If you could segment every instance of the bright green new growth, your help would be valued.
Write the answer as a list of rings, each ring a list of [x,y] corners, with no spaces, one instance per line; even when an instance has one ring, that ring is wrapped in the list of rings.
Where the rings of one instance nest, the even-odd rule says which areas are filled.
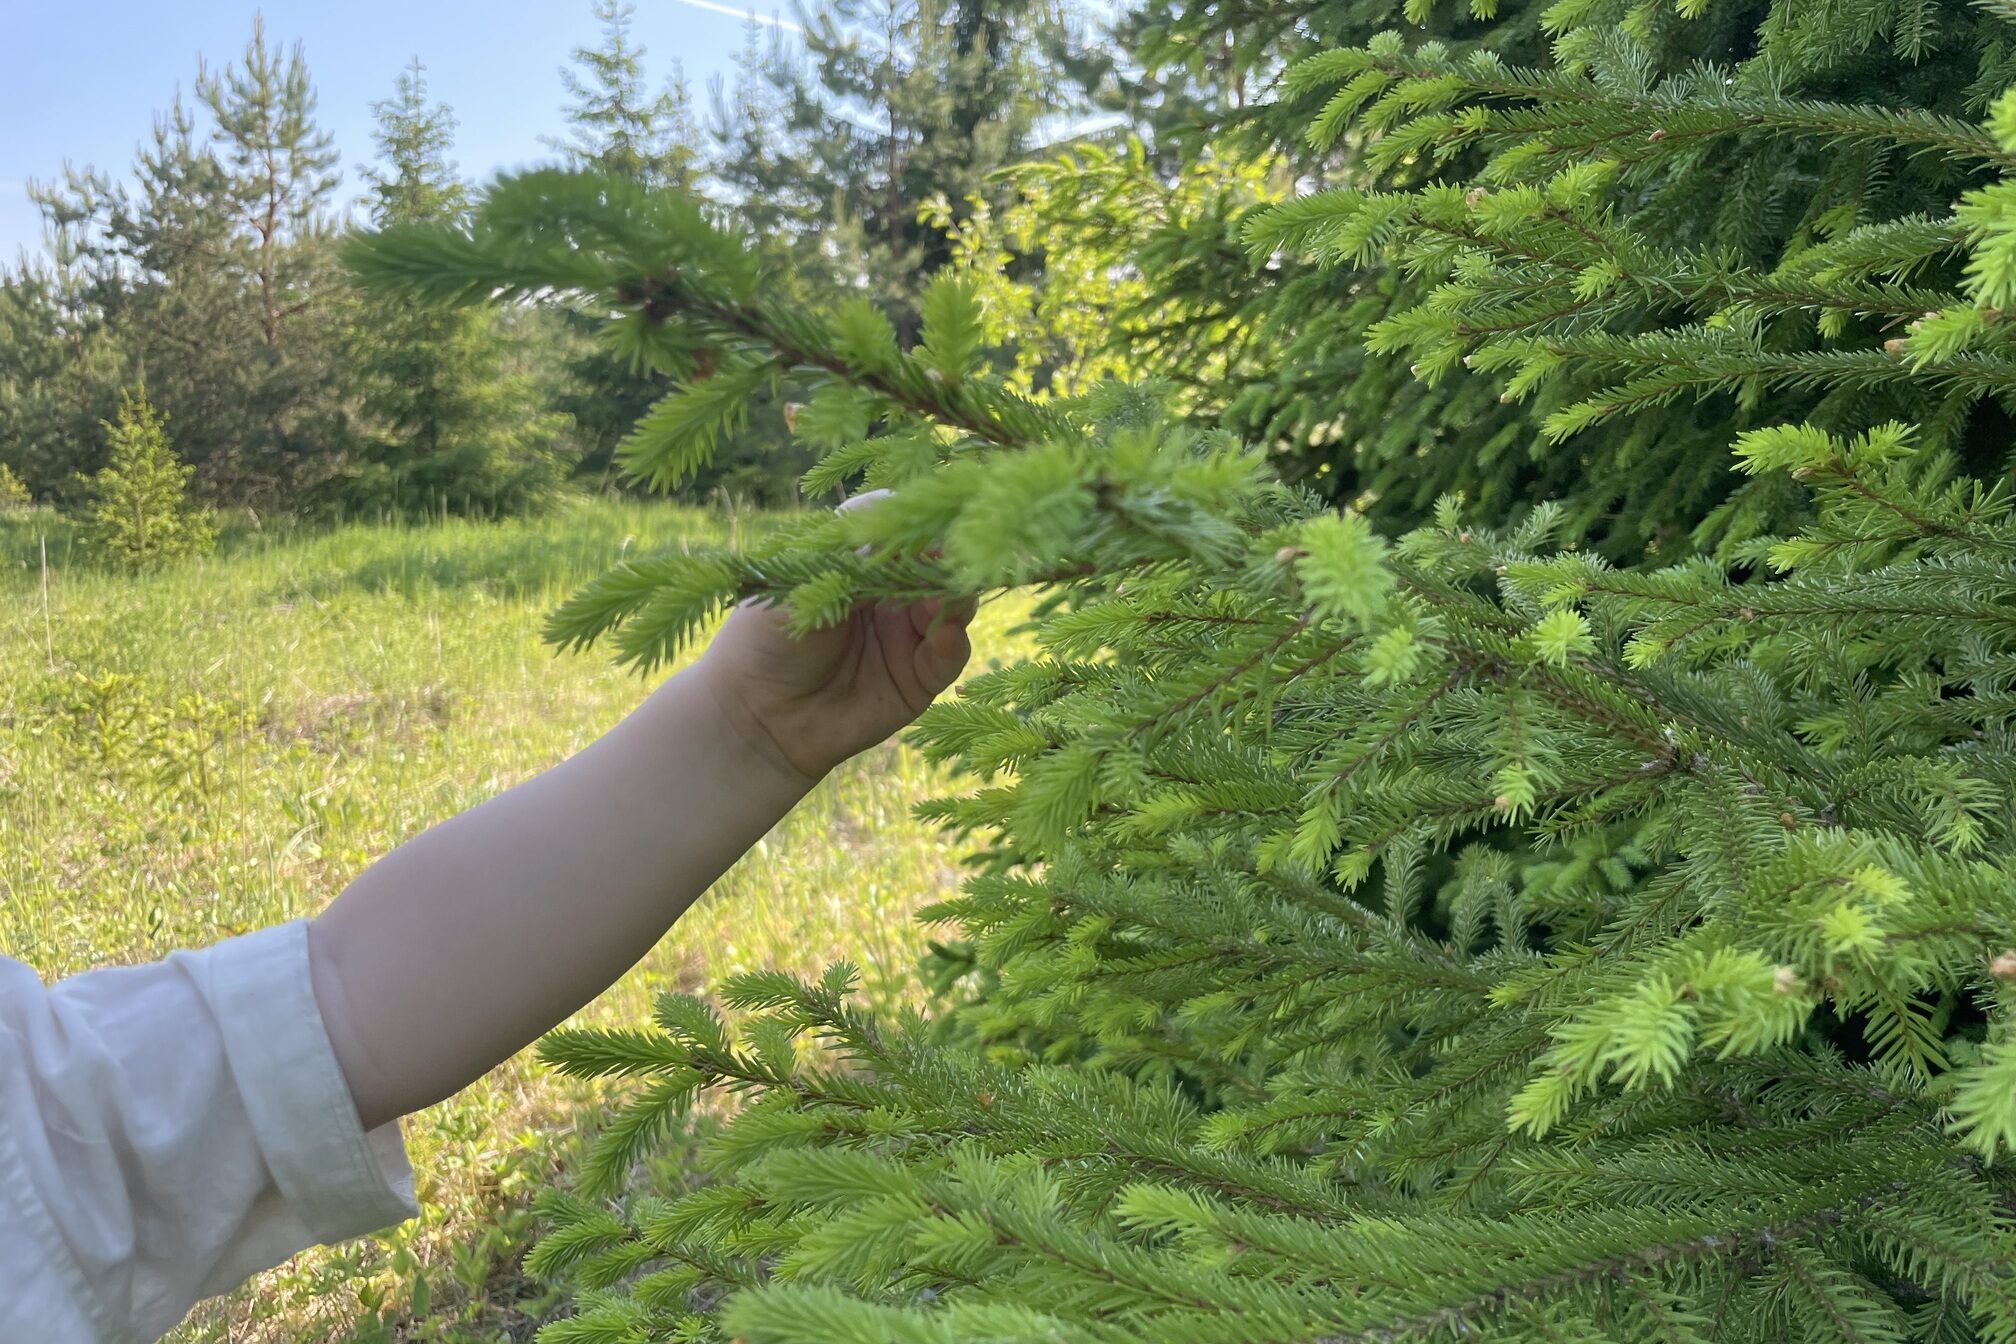
[[[24,508],[32,502],[31,497],[25,485],[13,471],[4,463],[0,463],[0,509]]]
[[[144,388],[122,400],[115,422],[106,422],[110,455],[107,465],[88,479],[89,495],[83,511],[84,537],[89,545],[131,568],[146,568],[185,556],[209,554],[215,543],[217,527],[209,511],[190,505],[186,489],[193,470],[177,458],[167,437],[164,419],[145,398]]]
[[[1951,218],[1866,222],[1765,272],[1661,252],[1629,227],[1664,150],[1632,109],[1654,105],[1699,135],[1789,133],[2006,169],[2016,142],[1933,117],[1712,84],[1705,68],[1659,96],[1563,9],[1557,69],[1518,73],[1382,41],[1294,76],[1357,91],[1324,122],[1418,154],[1457,136],[1488,151],[1478,184],[1297,200],[1254,227],[1258,248],[1397,249],[1448,281],[1376,335],[1433,374],[1468,357],[1521,395],[1572,368],[1583,397],[1548,421],[1551,437],[1723,388],[1807,388],[1849,412],[1859,387],[1903,387],[1925,410],[1918,422],[1774,423],[1732,444],[1739,469],[1807,502],[1809,526],[1728,541],[1723,560],[1628,570],[1563,536],[1565,508],[1471,520],[1457,499],[1396,541],[1275,481],[1262,453],[1173,419],[1160,388],[1105,386],[1072,401],[1028,402],[986,372],[970,293],[942,280],[911,352],[866,303],[826,318],[770,303],[753,256],[680,199],[552,173],[501,184],[465,231],[388,233],[357,256],[368,276],[448,300],[560,290],[612,311],[618,341],[688,380],[625,445],[633,471],[666,482],[702,463],[743,385],[773,379],[800,404],[799,430],[829,451],[814,480],[896,487],[877,507],[810,516],[751,550],[642,558],[593,583],[553,618],[553,638],[654,666],[743,593],[778,595],[807,627],[867,600],[1045,586],[1044,657],[972,676],[914,735],[982,783],[930,810],[954,832],[989,837],[961,896],[934,911],[961,928],[990,987],[943,1022],[877,1019],[850,1002],[848,967],[815,984],[753,974],[729,987],[734,1030],[706,1003],[667,995],[650,1030],[559,1032],[545,1052],[569,1072],[637,1078],[534,1261],[581,1288],[580,1315],[545,1331],[548,1344],[744,1339],[761,1344],[1023,1341],[1369,1344],[1408,1340],[2016,1340],[2016,1043],[2008,1017],[2016,967],[2016,533],[2005,484],[1968,477],[1947,448],[1955,415],[2016,385],[1997,305],[2009,284],[2003,184],[1969,185]],[[706,1145],[703,1189],[602,1203],[699,1091],[748,1102]],[[1916,320],[1893,349],[1778,349],[1771,318]],[[1558,310],[1623,322],[1679,297],[1703,309],[1700,322],[1624,335]],[[1598,108],[1575,152],[1542,141],[1574,107]]]

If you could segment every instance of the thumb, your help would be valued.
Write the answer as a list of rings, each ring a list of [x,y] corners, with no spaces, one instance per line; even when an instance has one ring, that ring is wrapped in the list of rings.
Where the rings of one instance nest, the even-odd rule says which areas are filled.
[[[867,505],[875,501],[891,496],[894,492],[887,488],[880,488],[851,496],[836,507],[835,512],[844,512]]]
[[[855,509],[868,506],[892,495],[892,491],[886,488],[880,488],[852,496],[837,506],[834,512],[842,513]],[[856,548],[856,555],[866,557],[872,548],[864,543]]]

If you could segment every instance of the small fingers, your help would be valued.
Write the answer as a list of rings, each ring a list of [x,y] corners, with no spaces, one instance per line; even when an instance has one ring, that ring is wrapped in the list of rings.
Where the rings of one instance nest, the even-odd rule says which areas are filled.
[[[943,599],[933,598],[914,605],[911,610],[917,632],[920,636],[926,633],[937,619],[942,607],[947,622],[963,627],[974,615],[977,605],[973,598],[962,598],[946,603]],[[892,495],[894,491],[887,488],[879,488],[852,496],[837,506],[836,513],[864,506]],[[934,544],[923,553],[929,559],[943,559],[943,545]],[[866,557],[872,548],[865,544],[856,548],[856,555]]]

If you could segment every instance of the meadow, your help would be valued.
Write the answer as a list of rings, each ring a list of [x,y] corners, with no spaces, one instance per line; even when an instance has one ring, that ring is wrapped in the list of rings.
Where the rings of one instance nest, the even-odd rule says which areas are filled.
[[[0,513],[0,948],[52,978],[103,965],[135,962],[316,911],[378,853],[566,756],[638,702],[646,687],[596,654],[558,656],[538,640],[540,617],[576,584],[626,553],[721,541],[765,519],[663,505],[595,501],[526,523],[344,526],[311,532],[234,529],[217,556],[134,578],[88,564],[59,518],[44,512]],[[529,1199],[557,1178],[597,1113],[593,1089],[556,1078],[525,1057],[405,1126],[424,1216],[393,1233],[310,1254],[198,1312],[172,1339],[179,1344],[348,1344],[525,1339],[554,1307],[553,1294],[518,1271],[534,1228]],[[726,975],[765,966],[813,974],[842,956],[863,966],[865,993],[886,1003],[918,996],[911,972],[924,938],[910,913],[957,883],[956,854],[909,814],[912,804],[952,783],[905,747],[891,743],[844,766],[720,882],[642,963],[582,1015],[582,1021],[635,1022],[663,988],[703,991]],[[980,665],[1008,639],[1011,612],[992,607],[975,622]]]

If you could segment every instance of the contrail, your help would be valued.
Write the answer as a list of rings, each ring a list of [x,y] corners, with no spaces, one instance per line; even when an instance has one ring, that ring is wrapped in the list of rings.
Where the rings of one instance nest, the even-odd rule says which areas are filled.
[[[738,18],[760,25],[803,35],[803,25],[771,15],[764,15],[754,10],[717,2],[717,0],[677,0],[682,4],[693,8]]]

